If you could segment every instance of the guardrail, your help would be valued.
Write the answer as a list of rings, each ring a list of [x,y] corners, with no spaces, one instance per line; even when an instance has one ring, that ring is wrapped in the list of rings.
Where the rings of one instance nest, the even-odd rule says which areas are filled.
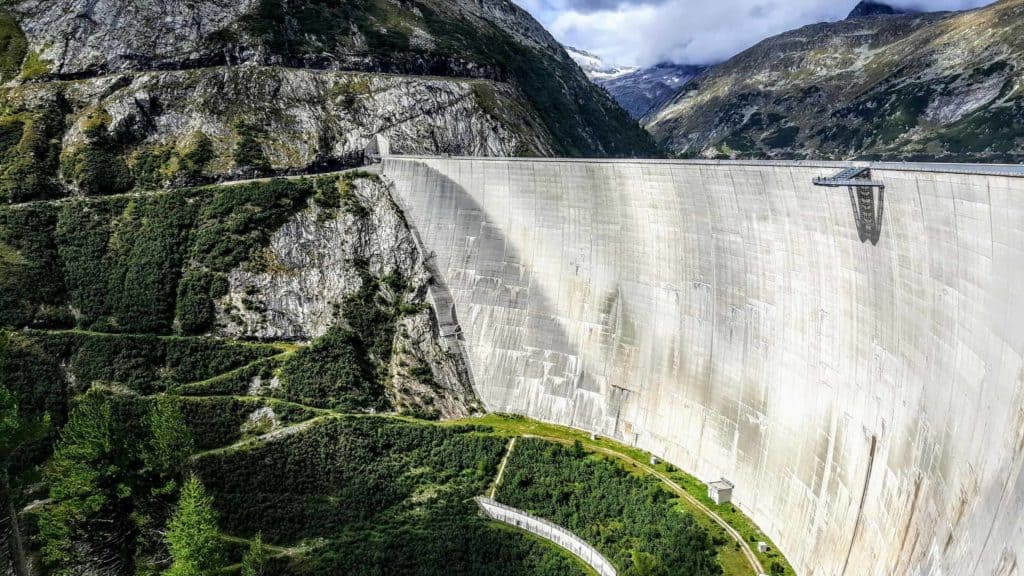
[[[482,510],[491,518],[527,531],[545,539],[572,553],[592,568],[601,576],[617,576],[617,572],[613,565],[593,547],[568,530],[551,522],[532,515],[526,512],[500,503],[492,499],[483,497],[474,498]]]
[[[532,158],[409,155],[391,154],[383,159],[388,160],[438,160],[525,162],[547,163],[560,162],[602,164],[645,164],[731,166],[764,166],[806,168],[843,168],[854,166],[879,170],[928,172],[994,176],[1024,177],[1024,164],[983,164],[861,161],[856,161],[764,160],[727,160],[671,159],[582,158]]]

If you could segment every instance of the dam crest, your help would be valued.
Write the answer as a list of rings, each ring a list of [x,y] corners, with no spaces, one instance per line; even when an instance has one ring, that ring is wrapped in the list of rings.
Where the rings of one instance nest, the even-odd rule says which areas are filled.
[[[724,476],[735,483],[733,501],[774,540],[801,575],[1017,575],[1024,563],[1024,247],[1024,170],[1013,166],[864,164],[881,189],[814,185],[852,163],[470,159],[390,156],[381,165],[436,277],[434,301],[443,332],[459,339],[477,392],[489,410],[515,413],[595,432],[653,452],[706,481]]]

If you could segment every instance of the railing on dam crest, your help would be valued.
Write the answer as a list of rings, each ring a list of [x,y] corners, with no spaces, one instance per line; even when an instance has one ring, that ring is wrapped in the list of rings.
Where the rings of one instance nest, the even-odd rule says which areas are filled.
[[[527,531],[548,540],[572,553],[591,567],[601,576],[616,576],[617,572],[613,565],[593,547],[568,530],[544,519],[533,516],[526,512],[500,503],[492,499],[484,497],[474,498],[482,510],[491,518]]]

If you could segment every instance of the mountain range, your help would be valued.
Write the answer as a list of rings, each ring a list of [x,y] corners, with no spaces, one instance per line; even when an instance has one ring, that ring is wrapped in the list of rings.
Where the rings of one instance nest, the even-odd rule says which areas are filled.
[[[705,70],[706,66],[690,65],[682,65],[665,62],[648,67],[627,66],[612,64],[595,54],[573,47],[565,46],[567,53],[580,67],[591,81],[602,87],[634,118],[638,119],[659,108],[679,92],[682,86]]]
[[[1024,0],[1005,0],[968,12],[870,15],[836,22],[811,25],[765,40],[686,84],[669,102],[643,119],[643,124],[664,147],[679,155],[773,158],[872,158],[1019,162],[1024,155]]]
[[[808,25],[764,40],[728,60],[706,68],[664,64],[640,69],[609,65],[593,56],[586,62],[569,52],[594,82],[603,87],[646,128],[669,153],[688,157],[849,159],[874,158],[921,160],[1020,162],[1024,154],[1024,0],[1002,0],[985,7],[965,12],[918,13],[871,1],[860,1],[845,20]]]

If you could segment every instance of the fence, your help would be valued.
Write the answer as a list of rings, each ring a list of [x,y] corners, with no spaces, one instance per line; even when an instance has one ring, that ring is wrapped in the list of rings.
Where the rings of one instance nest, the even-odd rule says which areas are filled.
[[[527,531],[548,540],[572,553],[591,567],[601,576],[616,576],[617,572],[613,565],[595,549],[587,543],[568,530],[548,521],[531,515],[523,511],[499,503],[492,499],[483,497],[474,498],[483,511],[491,518]]]

